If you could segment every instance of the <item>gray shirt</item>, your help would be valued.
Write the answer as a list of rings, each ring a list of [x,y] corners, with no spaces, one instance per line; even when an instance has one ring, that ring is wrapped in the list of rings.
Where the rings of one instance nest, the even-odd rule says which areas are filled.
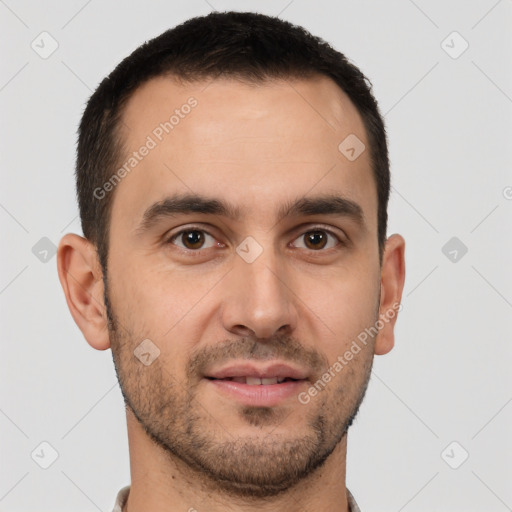
[[[130,489],[130,485],[124,487],[119,491],[114,508],[112,512],[122,512],[122,509],[126,502],[127,501]],[[361,512],[354,498],[348,489],[346,489],[349,509],[349,512]]]

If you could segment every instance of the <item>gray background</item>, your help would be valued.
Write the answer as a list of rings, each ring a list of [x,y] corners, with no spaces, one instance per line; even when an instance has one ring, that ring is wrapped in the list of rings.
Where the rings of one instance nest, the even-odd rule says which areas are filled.
[[[0,511],[111,511],[118,489],[129,482],[129,463],[124,408],[110,353],[95,351],[87,344],[70,316],[57,276],[56,259],[51,250],[65,232],[82,233],[77,216],[73,173],[76,130],[85,102],[101,79],[138,45],[190,17],[216,10],[256,10],[292,21],[321,36],[354,61],[371,80],[387,124],[393,173],[389,233],[399,232],[406,240],[406,282],[393,352],[376,358],[368,393],[349,435],[347,485],[364,511],[512,511],[512,397],[510,324],[512,297],[510,222],[512,207],[511,143],[512,129],[512,1],[302,1],[251,2],[218,0],[182,2],[18,1],[0,0],[0,27],[3,62],[0,79],[2,180],[0,210],[3,243],[0,285],[2,336],[0,367]],[[47,470],[39,466],[52,461],[46,441],[59,455]],[[51,50],[52,37],[58,44],[57,51],[43,59],[40,52]],[[462,242],[469,250],[462,256]]]

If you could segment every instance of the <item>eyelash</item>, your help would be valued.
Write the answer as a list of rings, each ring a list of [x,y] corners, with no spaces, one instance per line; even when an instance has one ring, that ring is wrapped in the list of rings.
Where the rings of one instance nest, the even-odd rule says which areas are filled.
[[[331,249],[339,248],[347,245],[348,244],[332,231],[320,225],[321,226],[314,226],[308,229],[295,238],[295,240],[308,233],[318,231],[322,231],[335,238],[338,243],[335,247],[324,249],[315,250],[311,249],[310,251],[314,253],[320,253],[329,251]],[[199,231],[208,235],[215,239],[216,238],[206,230],[198,226],[192,225],[173,234],[165,240],[165,244],[173,244],[174,240],[184,233],[195,231]],[[215,247],[204,249],[200,248],[195,250],[176,246],[182,251],[188,253],[196,253],[195,255],[199,256],[201,252]]]

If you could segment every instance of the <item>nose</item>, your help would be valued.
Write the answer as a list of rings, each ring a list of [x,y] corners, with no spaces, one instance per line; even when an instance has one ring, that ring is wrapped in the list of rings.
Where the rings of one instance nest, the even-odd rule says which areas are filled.
[[[267,250],[262,253],[255,262],[249,263],[240,258],[235,264],[235,268],[228,274],[228,282],[225,282],[225,298],[222,310],[222,321],[226,330],[233,334],[241,336],[252,336],[262,339],[268,338],[277,334],[285,334],[289,335],[296,329],[298,316],[296,305],[296,297],[292,290],[292,286],[284,272],[277,265],[271,251]]]

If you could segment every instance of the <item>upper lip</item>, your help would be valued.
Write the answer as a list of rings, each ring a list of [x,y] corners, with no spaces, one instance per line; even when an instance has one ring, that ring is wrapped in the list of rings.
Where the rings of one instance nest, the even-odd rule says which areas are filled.
[[[308,378],[308,372],[304,369],[299,368],[285,363],[277,362],[265,365],[256,365],[252,363],[234,363],[219,369],[208,372],[205,376],[211,378],[220,379],[232,377],[247,377],[268,378],[279,377],[300,380]]]

